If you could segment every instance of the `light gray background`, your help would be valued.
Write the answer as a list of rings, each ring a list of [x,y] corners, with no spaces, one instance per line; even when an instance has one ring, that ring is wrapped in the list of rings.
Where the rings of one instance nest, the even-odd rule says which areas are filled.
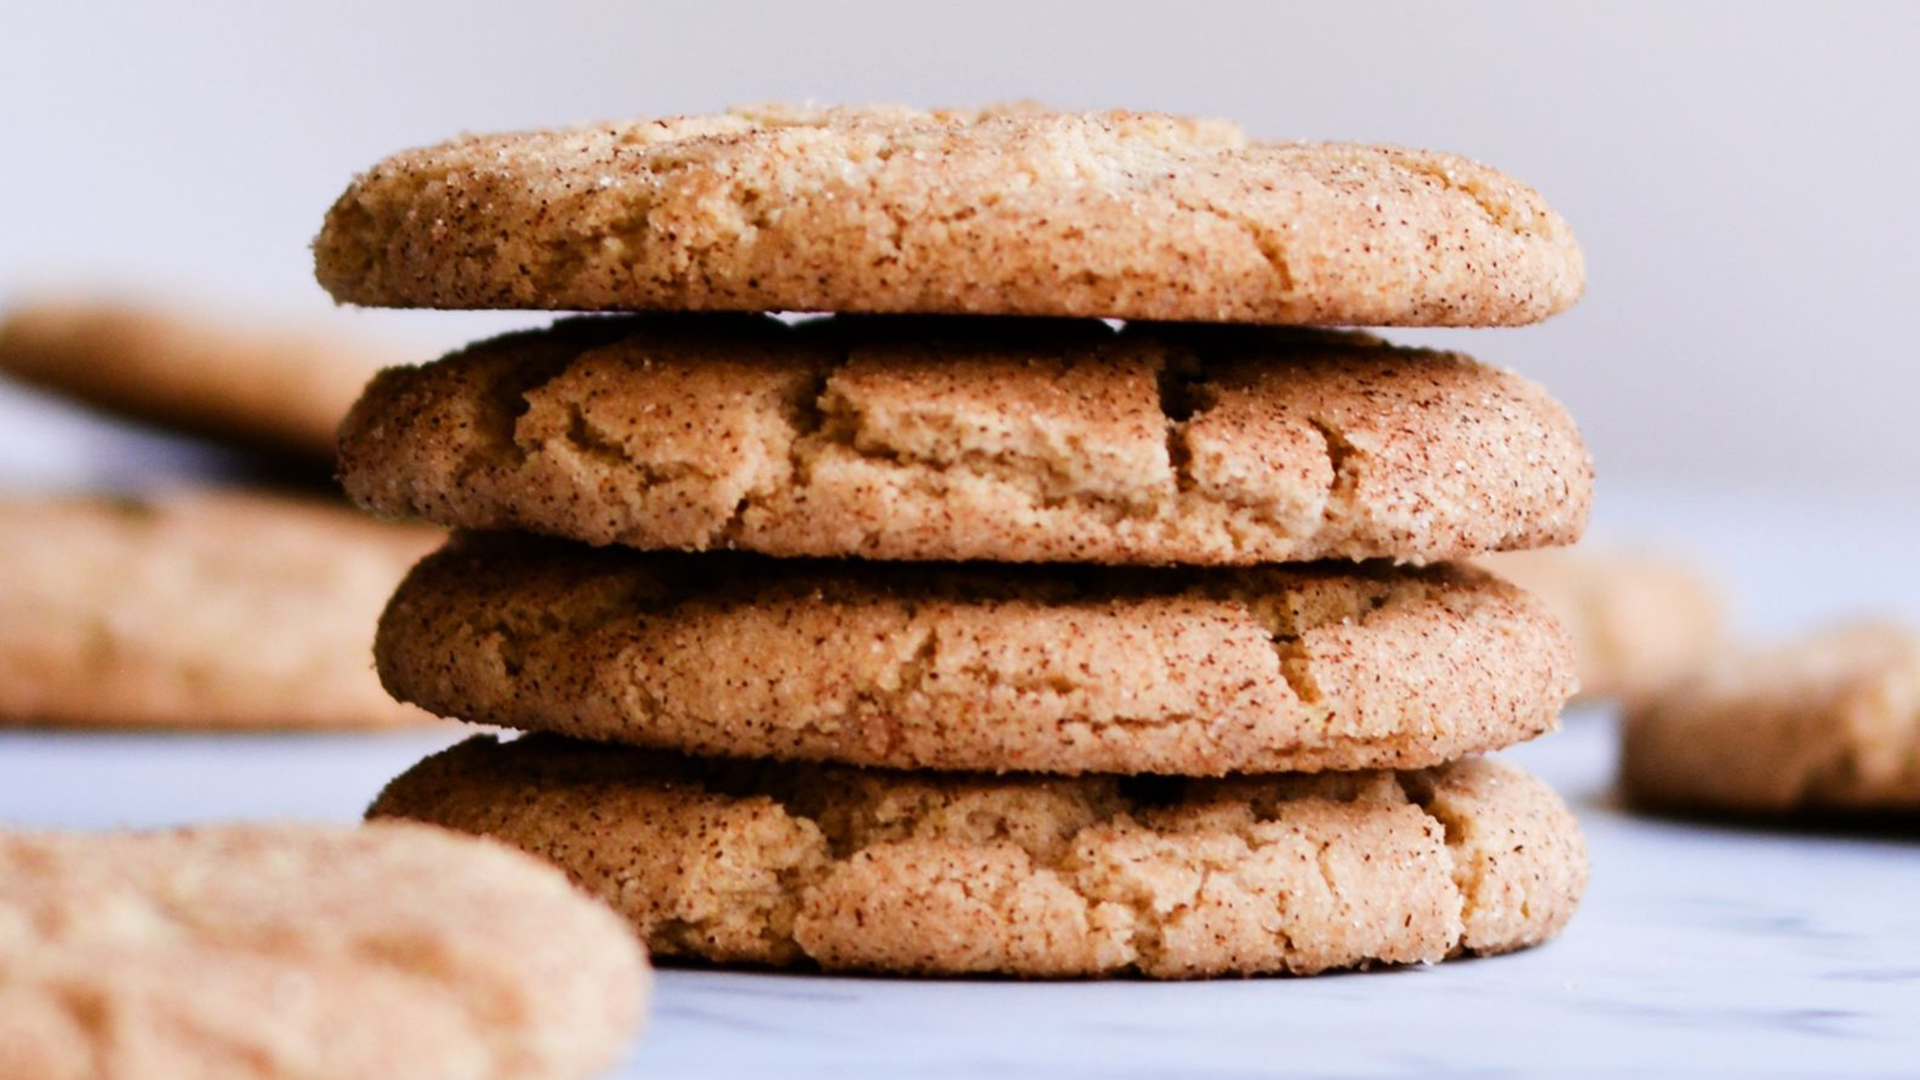
[[[1445,341],[1529,372],[1558,392],[1584,424],[1608,485],[1920,493],[1912,413],[1920,372],[1904,330],[1919,296],[1920,177],[1920,4],[1263,4],[1039,2],[742,4],[466,3],[16,4],[7,16],[7,62],[0,66],[0,301],[44,280],[112,279],[236,301],[248,310],[329,313],[310,277],[306,245],[328,203],[354,172],[387,152],[457,132],[715,107],[765,98],[960,104],[1023,96],[1078,107],[1135,106],[1239,118],[1259,135],[1382,140],[1452,149],[1495,163],[1538,185],[1573,222],[1588,252],[1591,290],[1577,310],[1540,328],[1400,336]],[[339,320],[416,340],[424,355],[485,329],[539,317],[344,313]],[[47,423],[52,404],[15,395],[0,401],[5,423]]]

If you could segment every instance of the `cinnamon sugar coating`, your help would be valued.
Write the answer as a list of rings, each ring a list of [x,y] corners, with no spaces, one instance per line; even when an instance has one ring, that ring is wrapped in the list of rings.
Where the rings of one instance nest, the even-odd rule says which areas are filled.
[[[1433,562],[1497,550],[1573,542],[1584,529],[1592,488],[1591,461],[1568,414],[1534,383],[1456,354],[1391,347],[1365,335],[1230,327],[1108,326],[1095,322],[833,318],[791,326],[760,317],[582,318],[482,343],[429,366],[387,370],[372,383],[341,429],[343,483],[366,508],[472,528],[532,530],[602,544],[694,550],[733,546],[779,556],[852,556],[869,559],[1224,564],[1343,558]]]
[[[1551,938],[1571,916],[1586,882],[1586,851],[1571,813],[1549,789],[1513,766],[1473,758],[1431,770],[1189,781],[943,775],[676,757],[534,735],[504,745],[482,736],[426,760],[391,783],[369,815],[415,818],[504,840],[555,862],[628,916],[655,952],[729,963],[816,964],[827,969],[927,974],[1000,973],[1054,978],[1138,973],[1159,978],[1283,972],[1301,974],[1373,964],[1436,962],[1454,954],[1505,952]]]
[[[1565,632],[1527,595],[1488,574],[1464,568],[1397,569],[1378,564],[1233,569],[933,566],[601,550],[508,534],[464,536],[414,569],[387,609],[375,650],[386,686],[400,699],[475,722],[707,754],[782,757],[904,768],[1218,775],[1222,772],[1423,767],[1530,738],[1553,727],[1575,681]]]
[[[1567,224],[1531,187],[1458,155],[1379,146],[1253,142],[1232,123],[1131,112],[1070,113],[1029,106],[926,112],[894,107],[801,109],[773,106],[712,116],[647,119],[499,135],[472,135],[390,156],[357,178],[332,207],[315,245],[317,278],[338,301],[387,306],[568,310],[803,311],[1071,316],[1310,325],[1512,325],[1537,321],[1571,306],[1584,288],[1584,260]]]

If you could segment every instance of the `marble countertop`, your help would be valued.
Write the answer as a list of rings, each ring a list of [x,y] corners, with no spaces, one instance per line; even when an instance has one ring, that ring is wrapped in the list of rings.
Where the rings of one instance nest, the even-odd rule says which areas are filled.
[[[1615,718],[1603,708],[1571,712],[1562,731],[1509,753],[1559,787],[1579,813],[1592,850],[1593,882],[1580,912],[1559,940],[1512,956],[1307,979],[1230,980],[1179,984],[888,980],[678,969],[661,972],[652,1024],[614,1077],[1101,1077],[1307,1075],[1920,1075],[1920,824],[1869,833],[1786,832],[1632,817],[1611,799]],[[259,735],[233,736],[0,731],[0,824],[99,827],[229,819],[354,820],[383,782],[451,736]],[[1726,490],[1603,492],[1593,532],[1600,538],[1646,540],[1709,556],[1736,597],[1741,629],[1756,636],[1787,633],[1841,613],[1876,607],[1920,620],[1920,578],[1910,560],[1920,512],[1913,502],[1835,493],[1790,498]],[[95,431],[15,392],[1,404],[0,473],[7,486],[122,486],[159,472],[205,472],[190,451],[157,436],[128,436],[89,450]]]
[[[1279,1073],[1438,1076],[1659,1073],[1904,1075],[1920,1071],[1920,828],[1863,834],[1791,833],[1633,817],[1612,801],[1613,716],[1592,708],[1570,713],[1562,731],[1508,753],[1558,786],[1581,815],[1595,867],[1590,892],[1565,935],[1543,947],[1509,956],[1334,976],[1161,984],[1133,981],[1046,984],[993,980],[921,981],[676,969],[661,972],[652,1026],[614,1077],[657,1078],[777,1075],[812,1077],[1225,1077]],[[0,734],[0,820],[17,824],[101,827],[240,818],[353,820],[386,778],[448,740],[446,736],[168,736],[20,732]]]

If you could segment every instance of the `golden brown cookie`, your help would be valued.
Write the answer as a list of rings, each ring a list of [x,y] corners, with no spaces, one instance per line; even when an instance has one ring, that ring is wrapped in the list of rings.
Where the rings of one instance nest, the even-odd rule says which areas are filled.
[[[392,156],[358,178],[332,207],[315,245],[317,277],[338,301],[389,306],[569,310],[808,311],[1070,316],[1316,325],[1505,325],[1533,322],[1570,307],[1584,287],[1583,258],[1568,226],[1531,187],[1456,155],[1376,146],[1251,142],[1234,124],[1138,113],[1073,113],[1021,106],[982,110],[766,108],[452,140]]]
[[[1583,442],[1565,411],[1534,383],[1454,354],[1391,347],[1361,335],[1253,328],[1131,327],[1119,333],[1098,322],[836,318],[789,326],[764,317],[583,318],[483,343],[431,365],[383,372],[342,425],[342,479],[353,498],[374,511],[478,528],[519,528],[603,544],[886,559],[1225,564],[1379,557],[1421,562],[1576,540],[1585,526],[1593,473]]]
[[[436,529],[380,523],[333,504],[241,491],[179,490],[137,499],[79,496],[15,497],[0,505],[0,723],[127,727],[250,728],[391,727],[435,722],[426,713],[392,701],[377,684],[370,648],[377,616],[396,581],[444,536]]]
[[[1808,811],[1920,811],[1920,632],[1890,622],[1862,621],[1838,626],[1774,648],[1731,653],[1631,710],[1625,719],[1622,782],[1634,801],[1654,807],[1757,813]]]
[[[1548,939],[1569,919],[1585,884],[1587,861],[1575,819],[1553,792],[1515,767],[1473,758],[1428,771],[1290,775],[1222,780],[1000,778],[685,758],[533,735],[504,745],[482,736],[425,760],[387,786],[369,815],[415,818],[501,839],[554,861],[632,920],[655,952],[729,963],[816,964],[825,969],[928,974],[994,973],[1054,977],[1139,973],[1167,978],[1325,970],[1507,951]]]
[[[1573,685],[1573,659],[1563,630],[1519,589],[1466,568],[1395,569],[1378,564],[1205,570],[871,564],[604,550],[507,534],[468,535],[414,569],[387,609],[375,650],[389,691],[439,714],[486,723],[707,754],[796,758],[904,768],[1218,775],[1222,772],[1425,767],[1550,731]]]
[[[625,925],[551,869],[511,849],[420,826],[387,823],[362,827],[234,825],[148,833],[0,833],[0,1077],[40,1080],[314,1080],[406,1077],[410,1080],[564,1080],[589,1076],[615,1059],[641,1018],[648,987],[646,962]]]
[[[265,327],[168,306],[73,296],[40,298],[13,306],[0,323],[0,372],[139,419],[319,463],[332,463],[337,426],[365,383],[379,368],[405,359],[395,352],[303,330]]]
[[[1723,642],[1725,615],[1721,594],[1699,568],[1671,557],[1581,546],[1493,554],[1477,560],[1480,565],[1514,582],[1540,601],[1571,634],[1579,679],[1578,699],[1638,701],[1701,667]]]

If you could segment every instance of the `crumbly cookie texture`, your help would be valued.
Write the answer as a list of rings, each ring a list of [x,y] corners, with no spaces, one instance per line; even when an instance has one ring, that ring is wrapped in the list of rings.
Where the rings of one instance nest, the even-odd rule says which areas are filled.
[[[371,645],[376,620],[395,583],[445,536],[438,529],[381,523],[331,504],[242,491],[181,489],[136,499],[83,496],[17,497],[0,505],[0,724],[216,728],[372,728],[435,723],[428,714],[389,699],[374,676]]]
[[[1222,772],[1425,767],[1550,731],[1573,686],[1571,646],[1553,619],[1515,587],[1468,568],[1393,569],[1379,564],[1203,570],[1064,567],[936,567],[603,550],[506,534],[468,535],[414,569],[387,609],[375,649],[383,680],[394,696],[464,720],[700,753],[809,759],[901,768],[1218,775]]]
[[[1622,550],[1577,548],[1494,553],[1475,561],[1518,585],[1541,602],[1571,634],[1579,682],[1578,699],[1636,702],[1703,667],[1724,644],[1726,614],[1722,595],[1700,568],[1673,557]]]
[[[1695,676],[1674,685],[1627,713],[1621,773],[1624,786],[1634,801],[1656,807],[1774,814],[1798,811],[1920,811],[1920,635],[1910,627],[1878,620],[1843,624],[1775,648],[1727,654]]]
[[[387,370],[372,383],[341,429],[343,483],[366,508],[475,528],[519,528],[603,544],[696,550],[734,546],[780,556],[855,556],[869,559],[1232,564],[1338,558],[1431,562],[1500,549],[1571,543],[1584,530],[1592,488],[1591,460],[1570,417],[1538,385],[1455,354],[1391,347],[1363,335],[1258,328],[1133,326],[1117,332],[1100,322],[835,318],[789,326],[765,317],[582,318],[487,342],[425,367]]]
[[[648,988],[647,962],[625,924],[551,868],[503,846],[413,824],[384,823],[360,827],[233,825],[147,833],[0,833],[0,1075],[39,1080],[295,1080],[407,1077],[417,1080],[564,1080],[589,1076],[615,1059],[640,1020]]]
[[[1507,325],[1534,322],[1570,307],[1584,288],[1583,257],[1566,222],[1529,186],[1460,156],[1379,146],[1251,142],[1234,124],[1145,113],[1073,113],[1030,107],[924,112],[899,108],[759,109],[460,139],[392,156],[357,178],[331,209],[315,245],[317,278],[338,301],[390,306],[567,310],[813,311],[1067,316],[1317,325]]]
[[[1511,950],[1550,938],[1570,917],[1586,881],[1586,852],[1573,816],[1551,790],[1512,766],[1473,758],[1424,772],[1293,774],[1223,780],[993,778],[680,757],[534,735],[503,744],[482,736],[419,763],[382,792],[369,814],[415,818],[499,838],[554,861],[629,917],[656,952],[728,963],[817,963],[821,968],[922,974],[999,973],[1056,978],[1136,972],[1160,978],[1324,970]]]
[[[75,295],[32,298],[11,308],[0,322],[0,372],[139,419],[233,442],[247,447],[329,465],[333,461],[336,427],[368,379],[381,368],[406,359],[395,352],[309,330],[255,325],[174,306]]]

